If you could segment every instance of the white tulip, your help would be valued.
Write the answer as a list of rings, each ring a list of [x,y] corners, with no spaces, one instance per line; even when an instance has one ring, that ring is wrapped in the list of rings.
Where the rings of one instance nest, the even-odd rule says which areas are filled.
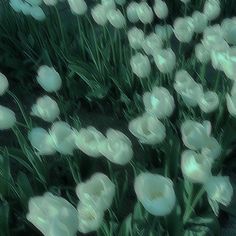
[[[131,2],[127,7],[126,11],[128,20],[132,23],[135,23],[139,21],[139,19],[138,15],[137,10],[139,6],[140,5],[136,2]]]
[[[155,0],[155,5],[154,3],[153,9],[156,15],[159,19],[163,19],[167,18],[168,14],[168,8],[165,2],[161,0]]]
[[[115,186],[112,182],[107,176],[102,173],[94,173],[87,181],[83,183],[79,183],[76,188],[76,193],[81,202],[86,205],[94,205],[99,209],[103,210],[103,211],[108,209],[111,205],[115,194]]]
[[[9,84],[6,76],[0,72],[0,96],[1,96],[8,90]]]
[[[31,9],[30,13],[33,18],[38,21],[43,21],[46,17],[46,16],[42,8],[38,6],[33,6]]]
[[[146,24],[150,23],[149,24],[153,21],[154,15],[152,9],[148,4],[147,2],[143,2],[139,3],[137,10],[137,14],[139,19],[142,23]]]
[[[146,144],[153,145],[160,143],[165,139],[166,135],[166,131],[165,127],[155,116],[145,113],[145,114],[141,116],[136,118],[129,123],[129,130],[133,135],[139,139],[140,143]]]
[[[89,156],[92,157],[96,157],[94,158],[101,156],[99,149],[99,145],[105,138],[103,134],[93,127],[89,126],[90,127],[80,129],[78,133],[76,133],[75,142],[76,146],[83,152]]]
[[[87,11],[87,5],[85,1],[83,0],[68,0],[69,5],[72,12],[73,13],[77,15],[84,15]]]
[[[235,81],[236,79],[236,75],[235,77],[236,71],[236,47],[230,47],[227,52],[225,60],[222,60],[221,63],[221,67],[224,72],[228,78]]]
[[[185,146],[193,150],[199,150],[204,147],[210,135],[211,129],[211,123],[208,121],[204,121],[202,124],[196,121],[191,120],[187,120],[182,123],[181,128],[182,140]]]
[[[23,2],[22,7],[21,5],[21,10],[23,14],[27,16],[32,14],[31,13],[32,6],[26,2]]]
[[[75,142],[75,134],[74,130],[65,122],[59,121],[58,122],[54,122],[49,132],[50,135],[53,141],[55,149],[60,153],[66,155],[72,155],[75,148],[76,147]]]
[[[59,90],[61,88],[62,82],[61,78],[59,74],[53,67],[49,67],[45,65],[42,65],[38,70],[37,81],[44,90],[48,92],[55,92]]]
[[[186,70],[180,70],[176,72],[175,78],[174,89],[175,89],[177,93],[181,94],[182,91],[187,90],[185,89],[191,86],[191,85],[194,81],[192,77],[190,75]]]
[[[113,0],[101,0],[101,4],[105,7],[106,11],[113,10],[116,8],[115,1]]]
[[[202,62],[200,63],[205,64],[209,62],[211,58],[210,59],[210,54],[208,50],[206,49],[202,43],[198,43],[197,45],[196,43],[195,50],[195,55],[199,62]]]
[[[202,97],[199,98],[198,103],[199,106],[202,111],[206,113],[210,113],[214,111],[218,108],[219,104],[219,98],[216,92],[210,91],[208,91],[204,93]]]
[[[122,6],[125,5],[126,1],[127,0],[115,0],[115,3]]]
[[[137,75],[137,76],[141,78],[148,77],[151,71],[151,65],[149,60],[147,56],[140,53],[137,53],[131,58],[130,63],[133,73]]]
[[[18,13],[22,11],[23,4],[24,4],[22,0],[10,0],[10,5],[14,11]]]
[[[203,148],[201,150],[201,154],[206,157],[207,157],[211,160],[213,161],[219,157],[221,153],[222,149],[220,144],[219,143],[214,137],[211,137],[207,139],[205,144]]]
[[[138,27],[134,27],[128,31],[128,37],[129,43],[131,47],[132,48],[136,50],[140,49],[142,46],[144,39],[144,32],[140,29],[136,28]]]
[[[228,176],[212,176],[212,177],[208,179],[204,186],[208,196],[208,200],[215,214],[218,215],[219,211],[219,203],[225,206],[227,206],[230,204],[233,194],[233,188],[231,184]]]
[[[38,127],[34,128],[28,133],[28,138],[32,146],[37,150],[39,155],[51,155],[55,153],[56,151],[54,146],[53,141],[51,137],[48,132],[45,129]]]
[[[101,226],[103,222],[104,214],[104,213],[101,209],[97,209],[97,207],[92,205],[93,204],[87,205],[86,205],[80,202],[78,205],[77,209],[78,213],[78,231],[84,234],[94,231],[97,231]]]
[[[181,158],[181,168],[183,176],[191,182],[194,183],[204,183],[211,175],[211,164],[212,162],[206,157],[201,154],[196,153],[195,151],[190,150],[186,150],[182,153]]]
[[[198,33],[202,33],[207,26],[208,21],[206,16],[202,13],[198,11],[194,11],[192,15],[193,22],[194,28],[194,32]]]
[[[151,92],[145,92],[143,96],[143,101],[145,108],[146,112],[154,115],[159,119],[161,119],[166,118],[171,116],[175,107],[175,105],[173,97],[166,88],[162,87],[154,87]]]
[[[43,235],[48,236],[73,236],[76,234],[78,226],[78,215],[76,209],[68,201],[61,197],[58,197],[48,192],[47,192],[42,196],[38,196],[34,197],[29,200],[29,211],[26,217],[28,221],[29,221],[42,232]]]
[[[104,26],[107,22],[108,19],[107,18],[106,8],[101,4],[97,4],[93,9],[92,7],[91,14],[95,22],[99,25],[100,25]]]
[[[55,6],[57,4],[58,0],[43,0],[43,2],[47,5],[51,6]]]
[[[155,28],[155,32],[161,40],[166,41],[170,40],[170,38],[173,32],[173,29],[171,25],[167,24],[163,25],[164,26],[160,25],[156,25]]]
[[[230,95],[227,93],[226,96],[227,107],[230,114],[234,117],[236,117],[236,94]]]
[[[221,27],[224,39],[229,43],[235,45],[236,45],[236,18],[232,18],[232,19],[227,18],[223,20],[221,24]]]
[[[0,105],[0,130],[4,130],[9,129],[13,127],[15,125],[16,121],[15,113],[11,110],[8,108],[4,106]]]
[[[220,4],[219,0],[207,0],[204,5],[204,7],[203,11],[207,18],[207,19],[211,21],[212,20],[216,19],[220,14],[221,8],[220,9]]]
[[[123,28],[124,28],[126,24],[126,20],[124,16],[123,15],[120,10],[111,9],[107,14],[107,18],[111,25],[112,25],[116,28],[118,29]]]
[[[161,39],[159,38],[157,34],[153,33],[152,33],[148,35],[143,42],[142,47],[145,52],[147,55],[151,55],[155,54],[158,49],[161,49],[163,45],[163,43]]]
[[[155,63],[160,72],[165,74],[172,73],[173,69],[174,70],[176,63],[176,58],[175,54],[171,48],[166,48],[168,49],[163,49],[158,51],[153,54]]]
[[[135,179],[134,188],[138,199],[149,213],[156,216],[163,216],[167,215],[171,212],[175,205],[176,199],[175,193],[173,188],[173,184],[171,180],[170,179],[157,174],[153,174],[146,172],[147,173],[142,173],[138,175]]]
[[[106,133],[107,138],[103,141],[101,142],[99,146],[101,154],[107,158],[107,159],[116,164],[123,165],[127,164],[132,158],[133,156],[132,144],[128,137],[119,131],[113,129],[109,129]]]
[[[58,106],[55,100],[52,99],[48,96],[46,95],[37,99],[36,104],[33,105],[31,109],[31,115],[36,116],[48,122],[53,122],[58,116],[59,118],[60,111]]]

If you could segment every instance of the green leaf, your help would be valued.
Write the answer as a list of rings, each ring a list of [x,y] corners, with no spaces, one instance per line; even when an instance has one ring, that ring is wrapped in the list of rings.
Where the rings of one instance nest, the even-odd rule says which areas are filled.
[[[127,236],[132,235],[132,214],[129,214],[122,223],[119,231],[118,236]]]

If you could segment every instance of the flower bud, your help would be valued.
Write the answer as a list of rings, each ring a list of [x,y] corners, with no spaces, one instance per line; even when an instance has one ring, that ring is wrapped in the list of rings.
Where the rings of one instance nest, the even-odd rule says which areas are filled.
[[[210,60],[210,55],[209,51],[205,48],[203,44],[199,43],[197,45],[196,43],[195,50],[195,55],[199,62],[202,62],[200,63],[205,64],[209,62]]]
[[[210,113],[214,111],[218,108],[219,104],[219,99],[217,93],[216,93],[212,91],[208,91],[203,94],[203,97],[200,97],[198,101],[198,104],[201,110],[206,113]]]
[[[54,92],[58,91],[61,87],[62,83],[59,73],[52,67],[49,67],[45,65],[41,66],[40,67],[38,70],[37,81],[44,90],[48,92]]]
[[[165,139],[166,135],[166,131],[165,126],[154,116],[146,113],[142,116],[136,118],[129,123],[129,130],[134,136],[138,138],[140,143],[146,144],[153,145],[160,143]]]
[[[236,79],[235,75],[236,73],[236,47],[230,47],[227,52],[225,57],[224,60],[221,60],[221,67],[225,74],[228,78],[235,81]]]
[[[175,105],[173,97],[166,88],[162,87],[154,87],[151,92],[145,92],[143,96],[143,101],[145,108],[146,112],[151,114],[155,116],[159,119],[161,119],[166,118],[171,116],[175,107]]]
[[[101,4],[105,7],[106,11],[113,10],[116,8],[115,1],[113,0],[101,0]]]
[[[156,15],[159,19],[165,19],[168,15],[168,8],[165,2],[161,0],[155,0],[155,3],[153,9]]]
[[[209,21],[216,19],[220,14],[221,9],[220,8],[220,4],[219,0],[207,0],[204,5],[204,7],[203,11]]]
[[[87,9],[87,5],[85,1],[83,0],[68,0],[69,5],[72,12],[73,13],[77,15],[84,15],[86,13]]]
[[[147,24],[149,23],[150,24],[153,20],[154,15],[152,9],[147,3],[148,2],[143,2],[139,3],[137,10],[137,14],[139,19],[142,23]]]
[[[139,6],[140,5],[136,2],[131,2],[127,7],[126,11],[128,20],[132,23],[134,23],[138,22],[139,18],[138,15],[137,10]]]
[[[99,146],[101,154],[107,158],[107,159],[116,164],[123,165],[127,164],[132,158],[133,156],[132,144],[128,137],[119,131],[113,129],[109,129],[106,133],[107,138],[103,141],[101,142]]]
[[[141,48],[144,40],[144,32],[140,29],[136,28],[138,27],[134,27],[128,31],[128,37],[129,43],[131,47],[132,48],[136,50]]]
[[[204,183],[211,175],[211,161],[208,160],[208,158],[191,150],[186,150],[182,153],[181,158],[181,168],[183,176],[191,182],[194,183]]]
[[[152,33],[148,35],[143,42],[142,47],[146,54],[149,55],[153,55],[154,52],[155,54],[157,50],[158,52],[158,48],[159,50],[163,45],[162,40],[156,35],[158,34]]]
[[[100,25],[104,26],[106,24],[107,20],[106,8],[103,5],[99,4],[98,4],[91,10],[91,14],[95,22],[99,25]]]
[[[201,154],[206,157],[210,159],[209,160],[213,161],[219,157],[221,153],[222,149],[220,144],[218,142],[214,137],[209,137],[211,138],[208,138],[204,146],[201,151]]]
[[[1,105],[0,106],[0,130],[4,130],[9,129],[13,127],[15,125],[16,121],[15,113],[11,110],[8,108]]]
[[[194,32],[198,33],[202,33],[207,26],[208,20],[207,22],[207,17],[202,13],[198,11],[194,11],[192,15],[194,30]]]
[[[155,28],[155,32],[160,39],[164,41],[166,41],[170,40],[170,38],[173,32],[172,26],[167,24],[163,25],[164,26],[160,25],[156,25]]]
[[[179,93],[180,93],[187,88],[192,84],[194,80],[193,79],[190,75],[186,70],[180,70],[176,72],[175,79],[174,88],[178,94]]]
[[[30,13],[33,18],[38,21],[43,21],[46,17],[45,13],[44,12],[41,7],[37,6],[33,6],[31,9]]]
[[[111,9],[113,10],[109,10],[109,12],[107,14],[107,18],[111,25],[112,25],[116,28],[119,29],[125,27],[126,23],[125,17],[123,15],[120,10]]]
[[[173,184],[171,180],[170,179],[157,174],[153,174],[146,172],[147,173],[142,173],[138,175],[135,179],[134,188],[138,199],[149,213],[156,216],[163,216],[167,215],[171,212],[175,205],[176,199],[175,193],[173,188]]]
[[[232,18],[232,19],[227,18],[223,20],[221,24],[221,27],[224,39],[228,42],[227,43],[231,44],[236,45],[236,18]]]
[[[5,95],[5,93],[8,89],[9,85],[7,78],[4,74],[0,73],[0,95],[1,97],[4,93]]]

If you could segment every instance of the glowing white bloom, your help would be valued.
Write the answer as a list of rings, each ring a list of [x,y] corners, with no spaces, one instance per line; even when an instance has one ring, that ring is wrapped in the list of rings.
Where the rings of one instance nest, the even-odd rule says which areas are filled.
[[[194,32],[198,33],[202,33],[207,26],[208,21],[205,15],[202,13],[198,11],[194,11],[192,15],[194,30]]]
[[[202,111],[206,113],[210,113],[214,111],[218,108],[219,104],[219,98],[216,92],[210,91],[206,91],[208,92],[203,93],[203,96],[199,98],[198,103],[199,106]]]
[[[59,118],[60,111],[58,106],[55,100],[46,95],[37,99],[36,104],[33,105],[31,109],[31,115],[36,116],[48,122],[53,122],[58,116]]]
[[[151,55],[155,54],[157,50],[162,48],[163,44],[162,40],[159,38],[157,34],[153,33],[152,33],[148,35],[143,42],[142,47],[145,52],[147,55]]]
[[[146,172],[147,173],[142,173],[138,175],[135,179],[134,188],[138,199],[149,213],[156,216],[164,216],[170,213],[174,207],[175,206],[176,198],[175,193],[173,187],[173,183],[170,179],[157,174],[153,174]]]
[[[137,10],[139,6],[140,5],[136,2],[131,2],[127,7],[126,11],[128,20],[132,23],[135,23],[139,21],[139,19],[138,15]]]
[[[50,135],[49,134],[45,129],[38,127],[34,128],[28,133],[28,138],[31,144],[37,151],[39,155],[51,155],[55,153],[56,151],[52,140]]]
[[[176,92],[180,93],[191,85],[194,80],[193,79],[190,75],[186,70],[180,70],[176,72],[175,79],[174,87],[176,91]]]
[[[191,41],[194,33],[194,26],[192,18],[188,17],[184,18],[178,18],[174,21],[174,25],[173,26],[174,30],[173,30],[175,35],[177,39],[181,42],[187,43]]]
[[[112,9],[113,10],[109,10],[109,12],[107,14],[107,18],[111,25],[112,25],[116,28],[119,29],[125,27],[126,23],[126,19],[125,18],[121,12],[122,11],[118,10]]]
[[[115,1],[113,0],[101,0],[101,4],[104,6],[107,11],[112,10],[114,10],[116,8]]]
[[[111,206],[115,193],[115,186],[112,182],[107,176],[102,173],[94,173],[86,182],[80,183],[77,185],[76,189],[76,193],[81,202],[86,205],[94,205],[102,210],[106,210],[107,209]]]
[[[86,205],[80,202],[78,205],[77,209],[78,213],[78,231],[84,234],[94,231],[98,230],[101,226],[103,222],[104,214],[104,213],[102,210],[91,204],[90,205]]]
[[[55,6],[57,4],[58,0],[43,0],[43,2],[47,5],[51,6]]]
[[[86,13],[87,9],[87,5],[85,1],[83,0],[68,0],[69,5],[72,12],[73,13],[79,15],[84,15]]]
[[[6,76],[0,72],[0,96],[1,96],[8,90],[9,84]]]
[[[214,161],[216,159],[220,156],[222,150],[221,146],[217,140],[213,137],[209,137],[206,141],[205,145],[204,146],[201,150],[201,154],[206,157],[210,158],[210,160]]]
[[[62,82],[61,78],[59,74],[53,67],[49,67],[45,65],[39,67],[37,74],[37,81],[44,90],[48,92],[55,92],[59,90],[61,88]]]
[[[4,130],[12,128],[15,125],[16,121],[15,113],[10,109],[4,106],[0,105],[0,130]]]
[[[127,164],[132,158],[133,156],[132,144],[128,137],[119,131],[112,129],[108,129],[106,133],[106,137],[108,137],[103,141],[101,142],[99,146],[101,154],[107,158],[107,159],[116,164],[123,165]]]
[[[147,56],[140,53],[137,53],[131,58],[130,63],[133,73],[137,75],[137,76],[141,78],[148,77],[151,71],[151,65],[149,60]]]
[[[166,88],[162,87],[154,87],[151,92],[145,92],[143,96],[143,101],[145,108],[146,112],[154,115],[159,119],[161,119],[166,118],[171,116],[175,107],[174,99],[173,97]]]
[[[97,4],[93,9],[92,7],[91,14],[95,22],[99,25],[100,25],[104,26],[107,22],[108,18],[107,20],[107,15],[106,8],[101,4]]]
[[[173,32],[173,29],[171,25],[167,24],[163,25],[164,26],[160,25],[156,25],[155,28],[155,32],[161,40],[165,41],[169,40]]]
[[[236,94],[230,95],[227,93],[226,96],[227,107],[229,112],[232,116],[236,117]]]
[[[139,3],[137,10],[137,14],[139,19],[142,23],[147,24],[149,23],[150,24],[153,20],[154,15],[152,9],[148,4],[147,2],[143,2]]]
[[[136,50],[141,48],[144,40],[144,32],[140,29],[136,28],[138,27],[134,27],[128,31],[128,37],[129,43],[132,48]]]
[[[74,131],[66,122],[58,121],[59,122],[54,122],[49,132],[51,137],[52,138],[55,149],[60,153],[66,155],[72,155],[75,148],[76,147],[75,142],[75,138]]]
[[[166,48],[168,49],[164,49],[160,50],[153,54],[155,63],[157,67],[161,73],[172,73],[173,69],[175,68],[176,62],[176,58],[175,54],[171,48]]]
[[[206,16],[208,20],[213,20],[217,18],[220,14],[221,9],[220,6],[220,1],[218,0],[207,0],[204,5],[204,7],[203,11]]]
[[[202,43],[198,43],[197,45],[196,43],[195,50],[195,55],[199,62],[202,62],[200,63],[205,64],[209,62],[210,60],[210,54],[208,50],[206,49]]]
[[[236,79],[236,75],[235,77],[236,71],[236,47],[230,47],[227,52],[225,60],[222,60],[221,63],[221,67],[224,72],[228,78],[235,81]]]
[[[156,15],[159,19],[165,19],[168,15],[168,8],[165,2],[161,0],[155,0],[155,5],[154,3],[153,9]]]
[[[160,143],[165,139],[166,135],[166,131],[165,127],[155,116],[145,113],[145,114],[141,116],[136,118],[129,123],[129,130],[134,136],[138,138],[140,143],[146,144],[153,145]]]
[[[186,150],[182,153],[181,158],[181,168],[183,176],[191,182],[194,183],[204,183],[211,175],[211,161],[206,157],[201,154],[196,153],[195,151],[190,150]]]
[[[37,196],[30,199],[28,205],[29,211],[26,217],[28,221],[29,221],[42,232],[43,235],[48,236],[73,236],[76,234],[78,227],[78,214],[75,208],[68,201],[61,197],[56,196],[48,192],[47,192],[42,196]]]
[[[99,143],[105,139],[105,136],[100,132],[98,130],[91,126],[88,126],[90,127],[80,129],[78,133],[76,131],[75,143],[78,148],[83,152],[89,156],[92,157],[97,157],[101,156],[99,149]]]
[[[30,13],[33,18],[38,21],[43,21],[46,17],[45,13],[44,12],[41,7],[37,6],[33,6],[31,9]]]
[[[208,196],[208,200],[215,214],[218,215],[219,211],[219,203],[225,206],[227,206],[230,204],[233,194],[233,188],[231,184],[228,176],[212,176],[212,177],[208,179],[204,186]]]
[[[235,45],[236,45],[236,18],[232,18],[232,19],[227,18],[223,20],[221,24],[221,27],[224,39],[229,43]]]
[[[187,120],[182,123],[181,128],[182,140],[185,146],[192,150],[200,150],[205,147],[205,145],[209,138],[211,131],[211,123],[208,121],[204,121],[202,124],[196,121],[191,120]]]

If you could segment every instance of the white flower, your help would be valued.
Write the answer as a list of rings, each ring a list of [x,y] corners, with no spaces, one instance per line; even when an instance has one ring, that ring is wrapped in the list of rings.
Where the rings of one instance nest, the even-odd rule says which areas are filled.
[[[90,127],[80,129],[78,133],[76,133],[75,142],[76,146],[83,152],[89,156],[93,157],[97,157],[101,156],[99,149],[99,145],[105,138],[103,134],[93,127],[89,126]]]
[[[173,69],[175,68],[176,62],[176,58],[175,54],[171,48],[169,48],[165,49],[159,50],[153,54],[155,63],[157,67],[161,73],[172,73]]]
[[[194,31],[194,27],[192,18],[188,17],[184,18],[178,18],[174,21],[174,25],[173,26],[174,30],[173,30],[176,37],[180,42],[189,43],[192,39]]]
[[[218,108],[219,104],[219,98],[216,92],[210,91],[208,91],[204,93],[202,97],[199,98],[198,103],[199,106],[202,111],[206,113],[210,113],[214,111]]]
[[[235,77],[236,71],[236,47],[230,47],[227,52],[225,60],[222,60],[221,63],[222,69],[228,78],[235,81],[236,79],[236,75]]]
[[[210,54],[208,50],[206,49],[202,43],[198,43],[197,45],[196,43],[195,50],[195,55],[199,62],[203,63],[204,64],[208,63],[210,60]]]
[[[115,0],[115,3],[122,6],[123,5],[125,5],[126,1],[127,0]]]
[[[185,146],[193,150],[199,150],[204,147],[209,137],[211,130],[211,123],[208,121],[204,121],[202,124],[198,122],[191,120],[187,120],[182,123],[181,128],[182,140]]]
[[[76,147],[75,142],[75,134],[74,130],[65,122],[59,121],[58,122],[54,122],[49,132],[50,135],[53,141],[55,149],[60,153],[66,155],[72,155],[75,148]]]
[[[48,236],[75,236],[78,226],[78,217],[76,209],[66,200],[62,197],[58,197],[48,192],[47,192],[42,196],[38,196],[34,197],[29,200],[29,211],[26,217],[28,221],[29,221],[42,232],[43,235]]]
[[[174,193],[173,185],[172,181],[169,179],[157,174],[153,174],[146,172],[147,173],[142,173],[135,178],[134,188],[138,199],[149,213],[156,216],[164,216],[170,213],[174,207],[176,200],[175,191]]]
[[[204,186],[208,196],[208,200],[215,214],[218,215],[219,211],[219,207],[218,203],[223,204],[221,205],[227,206],[230,204],[233,194],[233,188],[231,184],[228,176],[212,176],[212,177],[208,179]]]
[[[15,125],[16,121],[15,113],[11,110],[8,108],[4,106],[0,105],[0,130],[4,130],[9,129],[13,127]]]
[[[37,6],[33,6],[30,11],[31,16],[36,20],[39,21],[43,21],[46,17],[45,13],[44,12],[41,7]]]
[[[93,204],[87,205],[86,205],[80,202],[78,205],[77,209],[78,213],[78,231],[84,234],[94,231],[98,230],[101,226],[103,222],[104,214],[104,213],[101,209],[97,209],[97,207],[92,205]]]
[[[99,25],[100,25],[104,26],[107,22],[107,17],[106,8],[101,4],[97,4],[93,9],[92,7],[91,14],[95,22]]]
[[[117,9],[115,10],[116,9],[111,9],[107,14],[107,18],[111,25],[112,25],[116,28],[119,29],[125,27],[126,23],[126,19],[125,18],[121,12],[121,11]]]
[[[161,49],[163,45],[163,43],[161,39],[159,38],[157,34],[153,33],[152,33],[148,35],[143,42],[142,47],[145,52],[147,55],[151,55],[155,54],[158,49]]]
[[[154,145],[160,143],[165,139],[166,135],[166,131],[165,127],[155,116],[145,113],[145,114],[141,116],[136,118],[129,123],[129,130],[134,136],[138,138],[140,142],[145,144]]]
[[[0,72],[0,96],[1,96],[8,90],[9,84],[6,76]]]
[[[105,7],[106,11],[113,10],[116,8],[115,1],[113,0],[101,0],[101,4]]]
[[[38,70],[37,81],[44,90],[48,92],[54,92],[58,91],[61,87],[62,83],[59,73],[52,67],[49,67],[45,65],[42,65]]]
[[[236,117],[236,94],[230,95],[227,93],[226,96],[227,107],[229,112],[232,116]]]
[[[173,97],[166,88],[162,87],[154,87],[151,92],[145,92],[143,96],[143,101],[145,108],[146,112],[154,115],[159,119],[167,118],[167,117],[171,116],[175,107],[175,105]]]
[[[83,0],[68,0],[69,5],[72,12],[73,13],[79,15],[84,15],[86,13],[87,9],[87,5],[85,1]]]
[[[163,25],[164,26],[160,25],[156,25],[155,28],[155,32],[161,40],[165,41],[169,40],[173,32],[173,29],[171,25],[167,24]]]
[[[22,9],[24,2],[23,4],[22,0],[10,0],[10,5],[14,11],[18,12],[18,13],[22,11]]]
[[[51,155],[55,153],[56,152],[55,148],[53,144],[53,140],[52,140],[50,135],[49,134],[45,129],[38,127],[34,128],[28,133],[28,138],[32,146],[36,149],[37,149],[39,155]]]
[[[101,154],[107,158],[107,159],[116,164],[123,165],[127,164],[132,158],[133,156],[132,144],[128,137],[119,131],[112,129],[108,129],[106,133],[107,138],[103,141],[100,143],[99,147]]]
[[[180,70],[176,72],[175,79],[174,88],[178,94],[179,93],[180,93],[191,85],[194,80],[193,79],[190,75],[186,70]]]
[[[205,145],[204,146],[201,150],[201,154],[206,157],[210,158],[210,160],[214,161],[216,159],[220,156],[222,150],[221,146],[218,142],[214,137],[209,137],[206,141]]]
[[[153,9],[156,15],[159,19],[165,19],[168,15],[168,8],[165,2],[161,0],[155,0],[155,3]]]
[[[131,58],[130,63],[133,73],[137,75],[137,76],[141,78],[148,77],[151,71],[151,65],[149,60],[147,56],[140,53],[137,53]]]
[[[57,4],[58,0],[43,0],[43,2],[47,5],[51,6],[55,6]]]
[[[132,48],[136,50],[141,48],[144,40],[144,32],[140,29],[136,28],[138,27],[134,27],[128,31],[128,37],[129,43],[131,47]]]
[[[223,20],[221,24],[221,27],[224,39],[229,43],[235,45],[236,45],[236,18],[232,18],[232,19],[227,18]]]
[[[208,20],[213,20],[217,18],[220,14],[221,9],[220,8],[220,4],[219,0],[207,0],[204,5],[204,7],[203,11],[206,16]]]
[[[36,116],[48,122],[52,122],[59,116],[60,112],[59,108],[55,100],[52,99],[48,96],[46,95],[37,99],[36,104],[33,105],[31,109],[31,115]]]
[[[181,169],[184,177],[193,183],[204,183],[211,175],[211,163],[212,163],[208,158],[201,154],[196,153],[195,151],[190,150],[186,150],[182,153],[181,158]]]
[[[32,7],[29,3],[25,2],[24,1],[21,7],[21,10],[23,14],[27,16],[27,15],[31,15],[31,11]]]
[[[140,5],[136,2],[131,2],[127,7],[126,11],[128,20],[132,23],[134,23],[138,22],[139,18],[138,15],[137,10],[139,6]]]
[[[87,181],[83,183],[79,183],[76,188],[76,193],[81,202],[86,205],[94,205],[99,209],[103,210],[103,211],[108,209],[111,205],[115,194],[115,186],[112,182],[107,176],[102,173],[94,173]]]
[[[206,16],[202,13],[198,11],[194,11],[192,15],[194,30],[194,32],[198,33],[202,33],[207,26],[208,21]]]
[[[150,24],[153,20],[154,15],[152,9],[148,4],[147,2],[143,2],[139,3],[139,4],[137,8],[137,14],[139,19],[142,23],[147,24],[149,23]]]

